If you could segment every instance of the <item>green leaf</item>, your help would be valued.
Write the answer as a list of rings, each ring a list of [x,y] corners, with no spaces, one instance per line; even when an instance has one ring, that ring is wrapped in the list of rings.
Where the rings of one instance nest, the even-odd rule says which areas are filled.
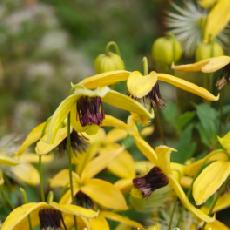
[[[217,123],[218,119],[217,118],[217,114],[216,110],[209,105],[207,104],[201,104],[196,107],[196,111],[200,124],[197,125],[197,128],[201,137],[202,141],[205,145],[209,147],[213,147],[216,145],[217,141],[216,134],[217,136],[217,129],[218,125]]]
[[[172,125],[173,128],[176,128],[175,124],[176,122],[176,118],[178,115],[178,110],[175,103],[171,102],[170,103],[169,102],[163,110],[162,108],[162,113],[165,120],[171,125]]]
[[[195,112],[187,112],[181,115],[176,118],[176,125],[177,129],[182,130],[195,116]]]

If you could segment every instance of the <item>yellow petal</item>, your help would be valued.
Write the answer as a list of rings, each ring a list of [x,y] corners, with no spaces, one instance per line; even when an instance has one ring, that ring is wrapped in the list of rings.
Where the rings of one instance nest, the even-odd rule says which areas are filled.
[[[108,127],[112,127],[120,129],[127,129],[127,124],[124,122],[116,118],[111,115],[105,115],[105,119],[102,121],[102,125],[100,126]]]
[[[21,155],[18,158],[18,159],[20,162],[31,163],[38,163],[39,161],[39,156],[37,154],[29,153],[25,153]],[[51,153],[50,155],[46,155],[42,157],[42,163],[48,163],[52,161],[53,161],[54,157]],[[17,160],[17,157],[16,158]]]
[[[169,177],[169,181],[170,185],[174,190],[176,194],[179,198],[184,206],[186,208],[197,217],[202,220],[208,223],[211,222],[213,222],[215,219],[215,217],[210,217],[202,211],[203,210],[198,209],[191,204],[189,200],[185,194],[178,181],[171,175]]]
[[[208,223],[205,227],[205,230],[229,230],[229,227],[228,227],[222,223],[218,221],[216,221],[212,223]]]
[[[213,7],[208,16],[207,21],[205,28],[204,35],[204,40],[206,41],[210,41],[214,39],[224,28],[227,25],[230,20],[230,1],[228,0],[219,0],[214,7]]]
[[[148,161],[141,161],[139,162],[135,162],[135,166],[136,172],[138,175],[144,175],[148,174],[148,173],[154,166],[154,164]]]
[[[11,168],[11,169],[15,177],[20,180],[31,185],[38,185],[40,181],[40,178],[38,170],[34,168],[31,164],[23,163],[22,163],[15,166]]]
[[[209,59],[205,59],[207,60],[202,60],[191,64],[179,65],[177,66],[173,65],[172,68],[177,71],[186,72],[200,72],[202,71],[202,67],[204,67],[209,61]]]
[[[91,179],[87,181],[87,183],[81,189],[81,191],[91,198],[93,200],[98,203],[104,207],[114,209],[118,209],[123,210],[128,208],[125,200],[122,194],[114,185],[109,182],[104,181],[99,179]]]
[[[116,71],[113,71],[100,74],[96,74],[96,75],[85,78],[84,80],[79,83],[78,84],[90,89],[96,88],[99,87],[108,86],[121,81],[125,81],[128,79],[129,73],[128,71],[120,70]]]
[[[230,192],[228,191],[226,192],[222,195],[219,198],[216,203],[214,210],[214,212],[218,212],[217,211],[225,209],[230,207]]]
[[[110,105],[114,106],[114,107],[128,111],[131,113],[134,113],[140,116],[143,120],[146,119],[151,119],[153,118],[153,114],[150,114],[147,109],[146,109],[138,102],[134,100],[128,96],[120,93],[113,90],[110,90],[102,99],[102,100]]]
[[[216,3],[217,0],[200,0],[198,1],[201,6],[205,8],[207,8],[211,6]]]
[[[191,163],[184,166],[184,173],[187,175],[191,176],[195,176],[197,174],[204,164],[209,162],[216,161],[227,161],[228,159],[228,157],[222,149],[218,149],[211,152],[207,155],[201,159]]]
[[[178,78],[172,75],[166,74],[157,74],[158,78],[158,80],[166,82],[174,86],[189,92],[193,94],[197,95],[208,101],[217,101],[219,98],[219,96],[216,96],[210,93],[209,91],[202,87],[200,87],[191,82]]]
[[[44,135],[41,139],[37,144],[35,150],[37,154],[42,155],[48,154],[50,152],[58,146],[67,136],[67,127],[58,129],[53,141],[53,143],[49,143],[48,140],[48,135]]]
[[[122,191],[123,192],[129,191],[133,186],[133,178],[129,178],[127,179],[122,179],[115,182],[115,187]]]
[[[138,229],[143,229],[143,226],[141,224],[129,219],[129,218],[119,215],[113,212],[107,211],[101,211],[100,215],[101,215],[111,220],[125,224],[129,226],[131,226]]]
[[[88,163],[84,169],[81,175],[81,180],[84,181],[85,181],[93,177],[97,174],[103,169],[107,167],[109,163],[110,162],[116,157],[124,151],[123,148],[119,147],[120,148],[115,148],[111,147],[113,148],[108,148],[108,152],[102,153],[97,157]]]
[[[72,197],[70,189],[61,197],[60,202],[60,204],[68,204],[72,203]],[[79,185],[76,185],[75,183],[74,188],[74,197],[80,190],[80,189]]]
[[[17,165],[17,164],[20,162],[15,159],[15,158],[7,156],[8,155],[0,154],[0,165],[13,166]]]
[[[109,131],[106,137],[106,141],[109,142],[113,143],[118,142],[124,139],[128,134],[127,130],[121,129],[120,129],[114,128],[116,129],[111,129],[113,130]]]
[[[19,148],[15,154],[18,155],[22,154],[28,147],[39,140],[42,134],[43,133],[46,126],[46,122],[44,122],[40,124],[33,129],[32,130],[27,136],[25,140]]]
[[[230,132],[228,132],[225,136],[221,137],[218,137],[218,140],[223,147],[225,149],[226,149],[229,154],[230,154]]]
[[[120,177],[125,178],[134,178],[135,174],[135,163],[133,159],[130,154],[129,154],[127,150],[124,150],[122,153],[114,158],[112,162],[111,160],[108,165],[108,170],[110,171],[114,174]]]
[[[64,170],[60,170],[59,173],[57,173],[54,177],[50,179],[50,183],[49,183],[51,188],[65,187],[69,182],[69,171],[66,169],[62,169]]]
[[[136,97],[137,98],[141,98],[147,95],[152,89],[156,83],[157,79],[157,76],[155,72],[151,72],[150,74],[143,76],[140,72],[136,71],[134,72],[132,72],[129,76],[127,83],[128,90],[131,95]]]
[[[218,190],[228,177],[230,174],[230,162],[213,162],[203,170],[199,176],[196,179],[193,185],[193,196],[195,200],[197,205],[199,205],[203,203]]]
[[[89,229],[92,230],[110,230],[107,220],[102,216],[100,215],[96,217],[89,220]]]

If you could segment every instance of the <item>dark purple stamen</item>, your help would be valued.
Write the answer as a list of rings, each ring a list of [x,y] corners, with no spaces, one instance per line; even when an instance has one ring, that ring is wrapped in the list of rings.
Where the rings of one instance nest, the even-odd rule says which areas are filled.
[[[78,101],[77,104],[77,109],[81,125],[84,127],[85,126],[95,124],[99,126],[104,118],[104,112],[103,110],[101,97],[97,96],[93,97],[82,96]]]
[[[62,215],[60,211],[55,209],[42,209],[39,211],[40,225],[40,229],[43,230],[50,230],[48,229],[59,230],[63,229],[67,230],[67,228],[64,222]],[[61,225],[62,223],[63,227],[62,229]]]
[[[93,209],[94,205],[94,203],[91,198],[86,195],[80,191],[80,192],[77,193],[74,198],[75,198],[75,204],[82,207],[90,209]]]
[[[217,89],[220,90],[227,84],[230,83],[230,64],[229,64],[222,69],[223,73],[223,74],[222,78],[217,81],[216,84]]]
[[[133,181],[134,186],[141,191],[143,196],[146,197],[150,196],[152,192],[156,189],[162,188],[162,187],[166,186],[169,182],[168,177],[165,175],[163,173],[160,168],[156,167],[153,167],[148,173],[148,174],[142,177],[136,178]]]
[[[71,134],[70,135],[70,140],[71,146],[74,151],[74,152],[81,153],[86,151],[88,147],[88,140],[85,136],[80,134],[73,130]],[[64,152],[67,148],[67,137],[59,144],[59,148],[60,152]]]

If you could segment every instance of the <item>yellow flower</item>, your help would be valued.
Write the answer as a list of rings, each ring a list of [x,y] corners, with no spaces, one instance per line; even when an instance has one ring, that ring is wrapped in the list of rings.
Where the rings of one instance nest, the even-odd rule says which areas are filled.
[[[28,220],[28,216],[30,216],[32,227],[37,227],[40,222],[40,226],[46,229],[51,228],[51,229],[56,228],[61,228],[61,224],[64,228],[64,223],[63,218],[71,216],[78,216],[88,218],[92,218],[98,215],[97,212],[90,209],[86,209],[75,205],[69,204],[61,204],[53,202],[49,203],[43,202],[31,202],[23,205],[13,210],[6,219],[1,228],[3,230],[29,229]]]
[[[110,72],[102,74],[98,74],[90,77],[82,81],[73,87],[77,87],[79,85],[92,89],[98,87],[111,85],[121,81],[127,81],[128,91],[136,98],[142,98],[146,96],[150,96],[151,91],[153,90],[157,91],[154,87],[157,81],[162,81],[170,84],[176,87],[184,90],[196,95],[200,96],[205,99],[209,101],[214,101],[218,100],[218,96],[216,96],[210,93],[205,88],[199,87],[193,83],[184,80],[168,74],[164,74],[152,72],[150,74],[143,76],[140,72],[136,71],[128,74],[127,72],[121,72],[113,71],[115,72]]]
[[[47,141],[52,143],[58,130],[67,117],[70,112],[71,119],[71,123],[72,127],[78,129],[75,131],[79,131],[79,128],[76,128],[76,119],[81,122],[81,127],[85,127],[93,125],[100,125],[104,118],[104,112],[102,109],[102,102],[105,102],[115,107],[126,110],[132,113],[138,114],[141,118],[146,119],[152,118],[152,116],[146,109],[141,106],[141,104],[132,99],[127,96],[110,89],[108,87],[98,88],[93,91],[90,90],[78,85],[75,89],[74,93],[72,94],[62,101],[58,108],[55,111],[47,126]]]
[[[218,140],[222,146],[228,153],[229,155],[230,153],[230,132],[227,133],[227,134],[222,137],[218,137]]]
[[[137,146],[138,148],[148,160],[158,167],[163,173],[166,177],[167,176],[170,187],[174,190],[177,196],[181,201],[185,208],[186,208],[190,211],[197,217],[206,222],[210,222],[214,221],[214,218],[207,215],[201,210],[192,205],[187,197],[184,192],[178,180],[178,173],[174,173],[176,172],[172,169],[170,162],[170,157],[171,153],[174,149],[170,148],[166,146],[160,146],[154,149],[146,142],[142,139],[142,137],[138,134],[136,130],[135,124],[130,116],[129,120],[133,121],[132,122],[128,122],[132,124],[134,132],[133,133],[135,137],[134,138],[138,139],[138,144]]]
[[[205,28],[204,35],[204,40],[207,41],[213,40],[223,29],[228,23],[230,19],[230,1],[228,0],[218,0],[216,4],[211,10],[208,16]]]
[[[85,154],[85,157],[82,156],[81,164],[78,164],[77,173],[73,172],[74,190],[75,195],[80,192],[88,196],[94,201],[99,204],[103,207],[114,209],[127,209],[127,205],[125,200],[122,194],[119,189],[115,187],[112,183],[100,179],[92,178],[103,169],[116,157],[124,151],[123,149],[116,145],[117,146],[108,147],[101,151],[99,156],[93,158],[89,157],[88,153]],[[69,184],[68,175],[68,170],[63,169],[59,172],[50,182],[51,187],[66,186]],[[61,203],[71,203],[71,193],[69,189],[61,199]],[[88,158],[92,160],[88,160]]]
[[[26,153],[20,156],[9,156],[5,154],[0,154],[0,165],[4,166],[3,170],[10,171],[15,179],[29,184],[32,185],[37,185],[40,183],[40,179],[38,170],[31,164],[33,163],[37,163],[39,162],[39,158],[36,154],[32,154]],[[51,154],[50,156],[46,156],[44,159],[44,163],[47,162],[47,163],[53,160],[53,156]],[[0,176],[1,174],[0,181],[2,183],[4,183],[2,175],[2,171],[1,170]]]

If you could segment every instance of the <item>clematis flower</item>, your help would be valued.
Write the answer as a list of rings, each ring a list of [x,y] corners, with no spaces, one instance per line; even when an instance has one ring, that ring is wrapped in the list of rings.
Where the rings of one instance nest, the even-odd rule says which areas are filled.
[[[88,78],[82,81],[73,87],[77,87],[80,85],[92,89],[98,87],[106,86],[114,84],[121,81],[127,81],[128,92],[132,97],[144,102],[148,109],[153,107],[157,105],[162,105],[163,101],[162,101],[161,97],[157,83],[160,81],[168,83],[176,87],[184,90],[196,95],[200,96],[206,100],[211,101],[216,101],[220,98],[212,94],[207,90],[205,88],[199,87],[193,83],[184,80],[168,74],[164,74],[152,72],[147,75],[143,76],[140,72],[136,71],[132,72],[129,74],[126,72],[122,74],[120,73],[116,79],[116,75],[118,74],[115,70],[114,72],[110,72],[102,74],[98,74]],[[114,77],[110,76],[114,73]]]
[[[101,149],[99,156],[93,157],[88,157],[92,155],[89,153],[80,155],[81,162],[78,162],[77,172],[73,172],[74,194],[75,196],[80,192],[88,196],[95,202],[106,208],[122,210],[127,209],[127,205],[125,200],[122,194],[119,189],[115,187],[112,183],[100,179],[92,178],[102,170],[116,157],[120,154],[122,154],[123,150],[124,149],[117,145],[105,148],[103,152]],[[68,186],[69,182],[68,177],[68,170],[64,169],[59,172],[50,182],[50,186],[53,188],[60,187],[64,187]],[[71,203],[71,192],[68,188],[68,190],[62,197],[60,203]]]
[[[92,218],[98,215],[98,213],[90,209],[86,209],[75,205],[69,204],[61,204],[54,202],[47,203],[45,202],[31,202],[23,205],[13,210],[6,219],[1,228],[3,230],[29,229],[28,220],[28,216],[30,216],[32,227],[36,227],[36,226],[40,225],[40,228],[45,230],[52,229],[67,229],[64,220],[65,217],[78,216],[86,218]]]
[[[219,80],[217,81],[216,85],[219,90],[223,88],[226,84],[230,82],[230,57],[228,56],[217,56],[219,57],[215,57],[203,60],[196,62],[197,63],[183,65],[175,66],[171,67],[178,71],[187,72],[195,72],[212,73],[222,69],[223,72],[223,77]]]
[[[10,156],[6,154],[0,154],[0,163],[1,167],[0,176],[0,183],[2,184],[4,183],[3,174],[5,173],[9,176],[10,176],[19,181],[21,181],[29,184],[34,186],[39,184],[40,182],[39,173],[37,169],[31,164],[34,163],[38,163],[39,159],[37,155],[35,154],[27,153],[22,154],[24,155],[18,156]],[[44,163],[47,163],[52,161],[54,156],[50,155],[44,158]]]
[[[184,192],[178,180],[178,174],[173,170],[172,169],[170,162],[170,158],[171,152],[175,150],[166,146],[160,146],[154,149],[146,142],[144,141],[137,131],[137,129],[133,120],[132,117],[129,117],[129,122],[131,127],[133,127],[133,134],[136,139],[138,139],[138,143],[137,147],[149,161],[159,168],[164,175],[167,176],[169,185],[175,192],[177,196],[181,201],[185,208],[186,208],[191,212],[197,217],[206,222],[210,222],[214,221],[214,218],[207,215],[201,210],[192,205],[187,197]]]

